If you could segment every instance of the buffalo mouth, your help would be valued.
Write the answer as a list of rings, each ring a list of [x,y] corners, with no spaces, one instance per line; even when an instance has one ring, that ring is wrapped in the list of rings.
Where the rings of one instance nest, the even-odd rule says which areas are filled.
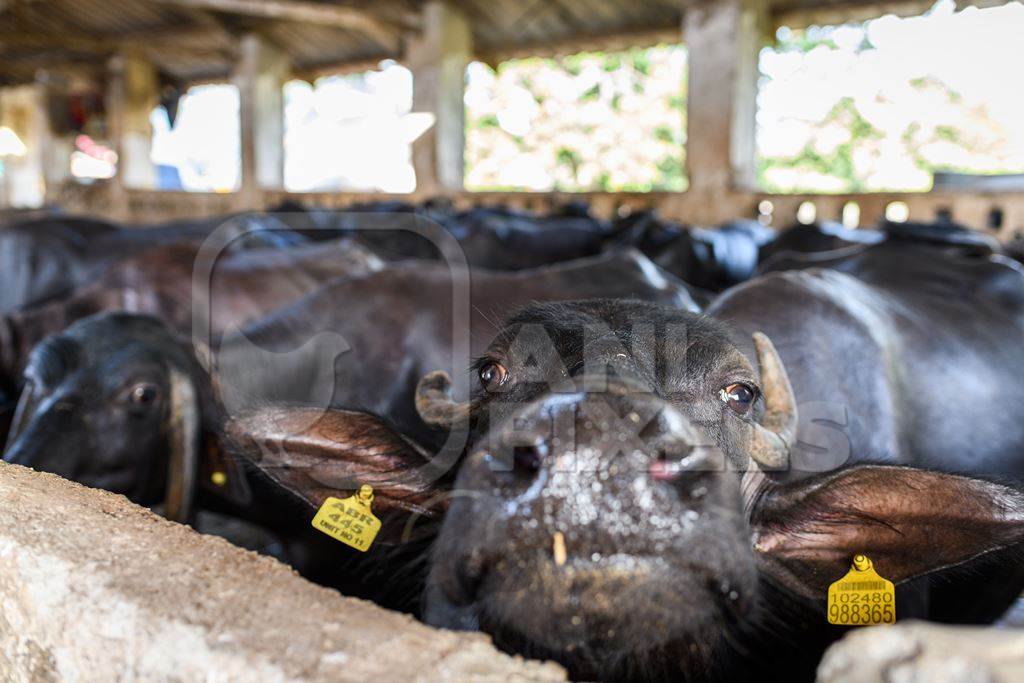
[[[711,569],[674,564],[662,556],[594,553],[591,557],[568,558],[562,565],[539,554],[524,560],[490,562],[474,583],[475,603],[478,608],[480,627],[491,634],[498,646],[510,652],[560,661],[576,679],[609,678],[609,673],[621,668],[663,659],[659,653],[670,651],[688,659],[685,668],[700,671],[709,666],[712,651],[740,607],[739,593],[714,578]]]

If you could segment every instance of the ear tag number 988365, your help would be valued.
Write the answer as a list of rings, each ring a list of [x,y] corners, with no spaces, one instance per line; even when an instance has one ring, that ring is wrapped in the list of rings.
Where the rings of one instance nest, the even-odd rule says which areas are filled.
[[[357,550],[363,552],[369,549],[381,527],[381,521],[372,514],[373,488],[368,485],[363,485],[356,494],[344,499],[328,497],[324,502],[312,520],[312,527]]]
[[[848,573],[839,580],[831,584],[828,591],[827,617],[830,624],[861,626],[883,624],[891,624],[895,622],[895,592],[893,583],[883,578],[876,572],[870,559],[862,554],[856,556]]]

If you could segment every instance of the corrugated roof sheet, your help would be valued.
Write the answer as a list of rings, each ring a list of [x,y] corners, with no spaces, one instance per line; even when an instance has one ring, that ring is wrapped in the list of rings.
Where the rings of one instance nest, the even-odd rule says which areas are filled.
[[[101,68],[108,56],[127,40],[143,51],[169,76],[184,79],[227,77],[232,70],[232,36],[253,30],[262,33],[291,56],[297,70],[389,58],[401,58],[401,43],[353,29],[198,9],[165,0],[0,0],[0,83],[31,80],[37,68],[72,63],[79,68]],[[645,34],[674,37],[680,29],[684,5],[695,0],[451,0],[469,17],[477,53],[490,61],[532,50],[541,53],[564,50],[578,40],[591,47],[616,36],[629,36],[640,42]],[[772,0],[779,10],[791,16],[821,16],[819,10],[857,13],[855,7],[904,9],[930,4],[930,0]],[[293,1],[359,9],[385,22],[401,23],[416,15],[426,0],[272,0],[280,5]],[[958,0],[958,4],[990,4],[996,0]]]

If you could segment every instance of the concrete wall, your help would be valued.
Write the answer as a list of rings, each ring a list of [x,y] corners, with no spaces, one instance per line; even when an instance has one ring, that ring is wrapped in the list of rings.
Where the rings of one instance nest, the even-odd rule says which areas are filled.
[[[56,681],[359,681],[561,681],[565,673],[554,664],[526,661],[497,652],[485,636],[433,630],[407,617],[311,584],[280,563],[165,520],[119,496],[82,487],[55,476],[0,462],[0,680],[13,683]],[[854,630],[827,652],[818,670],[819,683],[866,683],[879,681],[984,682],[1024,681],[1024,630],[949,627],[909,621],[896,626]]]
[[[85,488],[51,475],[0,462],[0,680],[7,681],[290,681],[547,681],[564,680],[564,673],[556,665],[525,661],[496,652],[485,636],[432,630],[410,618],[308,583],[283,564],[167,521],[117,495]]]
[[[894,625],[853,630],[828,650],[818,669],[818,683],[874,683],[878,682],[935,683],[1012,683],[1024,681],[1024,630],[975,627],[955,627],[910,621]]]
[[[800,206],[805,203],[813,204],[817,220],[841,221],[846,204],[853,202],[858,206],[861,227],[873,226],[884,216],[887,206],[895,201],[905,203],[911,220],[929,222],[942,214],[975,229],[986,230],[992,209],[1000,211],[1003,217],[1002,228],[990,232],[1000,239],[1010,239],[1019,230],[1024,231],[1024,192],[969,192],[887,193],[840,195],[779,195],[735,192],[715,198],[702,197],[700,193],[625,193],[464,192],[445,195],[364,193],[295,193],[263,191],[254,205],[244,206],[248,210],[268,210],[287,200],[311,206],[341,210],[355,203],[394,200],[414,202],[440,197],[448,198],[459,208],[502,205],[542,213],[555,211],[571,201],[586,201],[596,215],[609,218],[640,210],[656,209],[660,216],[688,223],[712,225],[740,218],[756,218],[763,201],[771,204],[771,226],[784,229],[796,222]],[[128,190],[119,199],[103,182],[88,186],[74,183],[67,183],[47,199],[67,212],[130,220],[138,223],[226,214],[240,209],[236,194]]]

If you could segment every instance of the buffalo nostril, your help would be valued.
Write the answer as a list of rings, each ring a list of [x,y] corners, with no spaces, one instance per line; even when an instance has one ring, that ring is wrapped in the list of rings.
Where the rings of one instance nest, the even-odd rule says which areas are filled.
[[[671,450],[658,449],[653,460],[647,469],[654,479],[661,481],[672,481],[688,470],[687,463],[694,450],[688,446]]]
[[[650,464],[649,468],[649,473],[655,480],[662,481],[671,481],[677,478],[680,474],[680,470],[673,462],[659,458]]]
[[[521,472],[532,474],[537,472],[540,468],[544,459],[548,454],[548,448],[546,443],[542,442],[538,442],[533,444],[516,446],[513,449],[513,460],[515,469]]]

